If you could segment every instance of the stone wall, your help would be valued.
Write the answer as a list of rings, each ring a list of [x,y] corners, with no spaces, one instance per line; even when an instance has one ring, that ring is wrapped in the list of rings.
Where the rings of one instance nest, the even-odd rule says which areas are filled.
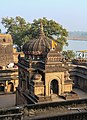
[[[10,63],[13,63],[13,46],[11,45],[6,44],[4,45],[0,45],[0,66],[6,66]]]
[[[86,93],[87,91],[87,67],[83,66],[79,66],[77,67],[76,67],[70,71],[70,74],[71,78],[74,82],[74,87],[79,88],[85,91]]]
[[[24,56],[23,52],[17,52],[15,47],[14,49],[13,47],[13,59],[14,63],[17,63],[18,61],[18,56],[20,53],[21,57],[25,57]]]
[[[6,66],[8,64],[13,62],[13,44],[12,40],[11,35],[7,34],[0,34],[0,66]]]
[[[18,78],[18,70],[17,69],[13,70],[15,69],[11,69],[9,70],[0,70],[0,93],[12,93],[16,91],[16,86],[17,88],[19,83]]]
[[[0,109],[0,120],[24,120],[23,117],[22,107],[14,107],[12,108],[6,108]]]

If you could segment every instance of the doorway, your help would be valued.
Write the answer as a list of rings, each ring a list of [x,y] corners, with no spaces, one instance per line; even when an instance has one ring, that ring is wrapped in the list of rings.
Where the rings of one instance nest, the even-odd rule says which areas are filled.
[[[52,79],[50,86],[50,90],[51,94],[58,94],[58,89],[59,91],[58,86],[58,82],[55,78],[53,81]]]
[[[14,87],[12,82],[10,82],[9,81],[8,86],[7,92],[14,92]]]
[[[4,92],[4,90],[5,88],[3,83],[0,83],[0,92]]]

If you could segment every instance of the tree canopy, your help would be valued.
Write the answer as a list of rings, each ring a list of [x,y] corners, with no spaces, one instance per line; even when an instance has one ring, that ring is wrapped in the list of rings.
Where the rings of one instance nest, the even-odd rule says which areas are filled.
[[[19,16],[18,16],[14,18],[10,17],[9,19],[8,17],[4,18],[2,18],[2,23],[7,30],[7,32],[5,32],[11,34],[13,39],[13,43],[18,45],[18,46],[20,49],[22,45],[28,40],[29,40],[29,39],[28,35],[24,34],[27,33],[25,32],[29,30],[31,25],[29,24],[31,23],[27,23],[24,18],[22,18]]]
[[[73,50],[66,50],[68,51],[63,51],[63,53],[62,53],[66,60],[70,61],[71,60],[75,58],[75,54]]]
[[[48,19],[44,17],[41,19],[36,20],[35,18],[33,21],[33,23],[26,22],[24,18],[22,18],[19,16],[18,16],[14,18],[10,17],[9,19],[8,17],[2,18],[2,22],[3,26],[7,29],[7,33],[10,33],[12,36],[14,44],[16,44],[20,47],[28,40],[35,38],[38,38],[39,36],[40,25],[40,21],[42,21],[43,25],[43,30],[46,36],[52,39],[52,40],[55,39],[59,44],[60,42],[61,49],[62,49],[64,45],[68,45],[66,37],[68,36],[68,33],[66,29],[62,27],[63,26],[53,20],[48,20]]]

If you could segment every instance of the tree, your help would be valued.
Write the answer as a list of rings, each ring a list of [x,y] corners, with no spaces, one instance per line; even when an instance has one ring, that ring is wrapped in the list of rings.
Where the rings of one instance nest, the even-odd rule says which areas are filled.
[[[44,17],[41,19],[36,20],[36,19],[32,21],[34,22],[30,24],[29,22],[27,23],[24,18],[22,18],[18,16],[14,18],[10,17],[9,19],[8,17],[4,18],[2,18],[2,23],[7,30],[7,33],[10,33],[12,35],[14,44],[17,44],[21,49],[21,47],[26,41],[30,39],[37,38],[39,37],[40,24],[41,20],[43,24],[43,30],[46,36],[57,41],[60,44],[61,48],[62,49],[64,45],[68,45],[66,37],[68,36],[68,33],[65,28],[64,28],[59,24],[57,23],[53,20],[48,20]]]
[[[29,40],[29,36],[25,34],[27,30],[28,31],[30,28],[30,23],[27,23],[24,18],[22,18],[19,16],[18,16],[14,18],[10,17],[9,19],[8,17],[4,18],[2,18],[2,23],[7,30],[6,34],[7,33],[8,33],[12,35],[13,41],[15,45],[16,43],[21,50],[21,46],[28,40]]]
[[[73,50],[66,50],[68,51],[63,51],[62,53],[66,60],[70,61],[71,60],[75,58],[75,52],[74,54]]]

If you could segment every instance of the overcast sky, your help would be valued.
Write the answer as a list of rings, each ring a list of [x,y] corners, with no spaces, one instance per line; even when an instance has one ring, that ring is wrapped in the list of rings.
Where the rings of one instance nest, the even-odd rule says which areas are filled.
[[[52,19],[54,20],[65,27],[68,31],[87,31],[87,0],[0,0],[0,22],[2,17],[13,17],[20,16],[24,18],[25,18],[26,21],[32,22],[34,18],[35,19],[42,18],[42,17],[46,17],[48,19]],[[5,31],[0,23],[0,28],[2,29],[2,33],[3,32]]]

